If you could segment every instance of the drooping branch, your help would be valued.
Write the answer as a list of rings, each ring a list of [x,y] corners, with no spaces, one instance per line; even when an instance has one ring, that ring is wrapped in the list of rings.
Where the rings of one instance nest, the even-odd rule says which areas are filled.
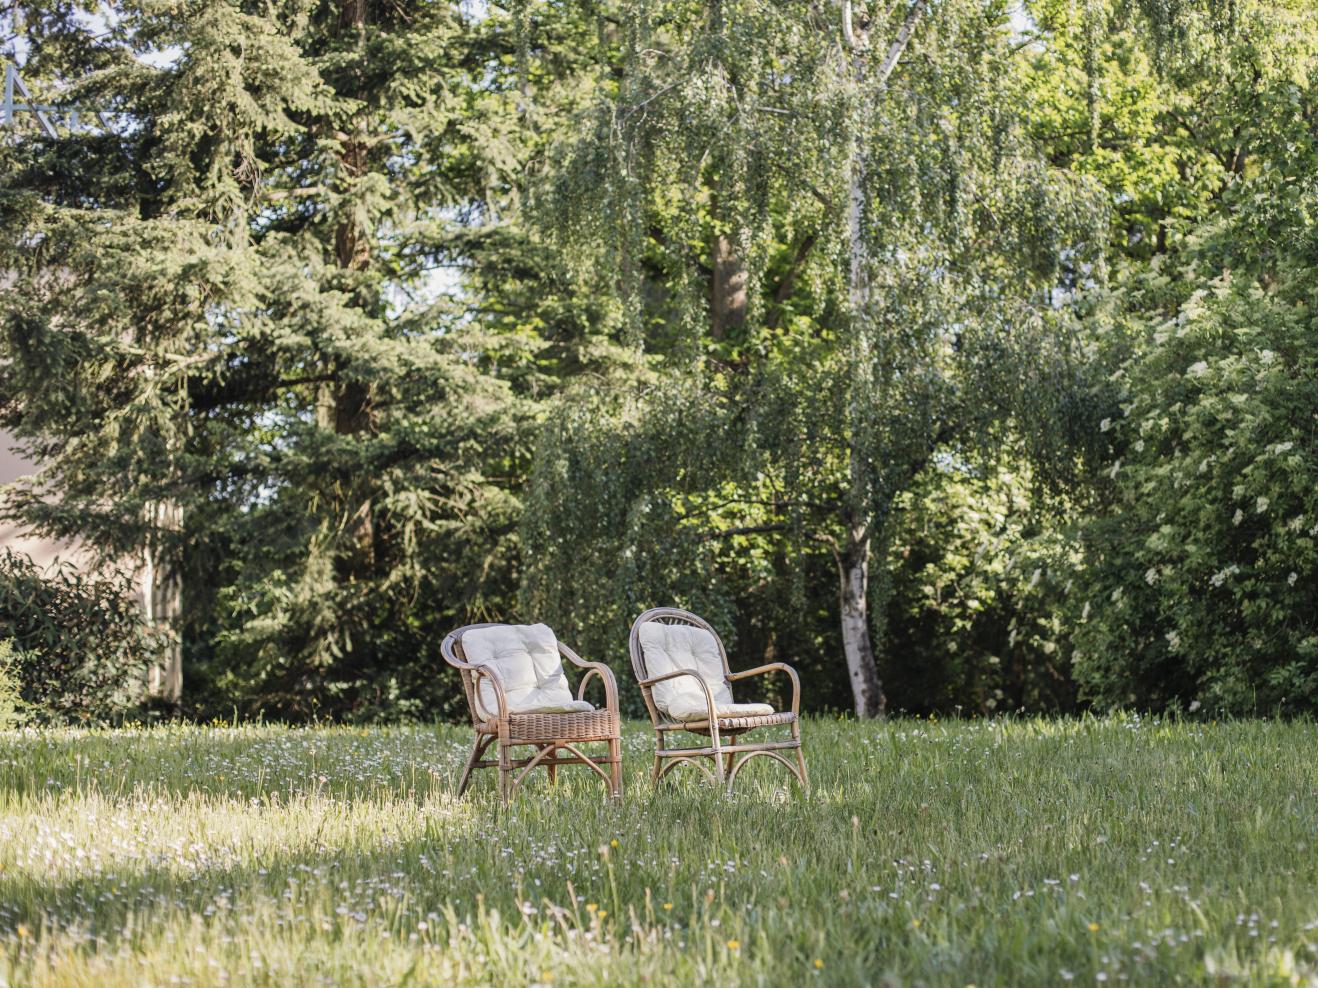
[[[910,9],[902,25],[879,66],[873,81],[878,92],[886,88],[887,83],[912,35],[916,25],[928,4],[928,0],[915,0]]]

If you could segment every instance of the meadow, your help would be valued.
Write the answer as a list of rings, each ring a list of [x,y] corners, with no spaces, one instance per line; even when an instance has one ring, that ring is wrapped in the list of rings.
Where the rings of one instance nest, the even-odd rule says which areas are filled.
[[[1169,721],[1128,716],[1106,719],[858,722],[811,718],[803,727],[814,790],[803,797],[767,759],[750,764],[731,798],[684,777],[655,790],[648,782],[651,733],[640,723],[626,727],[626,800],[618,806],[585,770],[563,770],[554,790],[541,777],[502,812],[487,772],[463,800],[452,795],[471,732],[451,726],[378,728],[182,727],[112,730],[26,730],[0,735],[0,985],[610,985],[648,984],[801,985],[1318,984],[1318,733],[1310,723]]]

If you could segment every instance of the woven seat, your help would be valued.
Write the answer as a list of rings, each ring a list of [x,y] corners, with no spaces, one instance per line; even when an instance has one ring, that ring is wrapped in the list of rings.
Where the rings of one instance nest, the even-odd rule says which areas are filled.
[[[799,716],[800,685],[796,671],[784,663],[773,663],[738,673],[731,672],[723,644],[710,625],[693,613],[674,608],[655,608],[642,613],[633,624],[629,640],[631,662],[656,733],[653,780],[656,784],[678,765],[689,764],[701,770],[711,781],[731,789],[740,770],[752,757],[766,757],[783,763],[805,791],[810,787],[801,744]],[[792,684],[791,710],[774,712],[770,706],[736,704],[730,688],[734,681],[774,672],[784,673]],[[758,728],[789,726],[790,739],[745,741],[739,737]],[[678,732],[706,736],[710,743],[699,747],[669,747],[668,736]],[[706,759],[713,760],[713,772],[708,771]],[[783,755],[793,753],[795,764]]]
[[[790,724],[796,721],[796,715],[790,712],[776,712],[771,714],[746,717],[718,717],[717,721],[720,731],[726,732],[733,731],[739,732],[752,730],[757,728]],[[706,719],[697,721],[662,724],[664,730],[683,730],[691,732],[708,732],[710,722]]]
[[[572,713],[524,714],[512,713],[508,715],[508,731],[510,738],[533,743],[553,741],[591,741],[608,740],[617,736],[620,729],[618,717],[615,712],[606,709]],[[478,724],[476,728],[480,733],[497,734],[499,727],[497,719]]]
[[[552,784],[560,765],[585,765],[604,779],[613,798],[622,796],[620,723],[616,681],[611,670],[602,663],[586,662],[556,638],[547,627],[480,624],[462,627],[445,637],[440,650],[446,661],[460,671],[476,739],[459,783],[458,796],[464,794],[475,768],[498,767],[500,798],[506,806],[516,788],[536,766],[545,766]],[[591,677],[599,677],[605,696],[604,708],[592,708],[583,698]],[[562,659],[585,671],[573,701],[562,666]],[[577,745],[606,743],[607,754],[587,754]],[[513,758],[511,752],[518,746],[530,746],[536,751],[524,758]],[[483,759],[486,749],[498,742],[498,760]],[[462,639],[471,634],[472,662]]]

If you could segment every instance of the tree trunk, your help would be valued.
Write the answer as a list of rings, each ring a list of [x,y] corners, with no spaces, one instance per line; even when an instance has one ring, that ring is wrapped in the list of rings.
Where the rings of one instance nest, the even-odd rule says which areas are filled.
[[[729,329],[741,326],[745,322],[747,305],[747,272],[745,262],[736,252],[730,239],[724,234],[719,234],[715,239],[713,253],[713,272],[711,292],[711,332],[714,339],[724,339]]]
[[[368,433],[374,426],[371,389],[361,381],[348,377],[333,386],[328,408],[323,408],[324,421],[336,434],[346,436]],[[345,560],[348,573],[366,576],[375,564],[375,539],[374,504],[367,494],[359,505],[347,505],[351,513],[349,524],[353,545],[351,556]],[[339,268],[358,272],[368,267],[372,259],[371,231],[357,216],[350,214],[336,228],[334,237],[335,259]],[[339,152],[339,162],[344,183],[356,183],[369,169],[367,135],[364,121],[360,119],[355,122],[352,134]],[[343,33],[356,33],[362,39],[367,17],[367,0],[341,0],[339,23]],[[368,485],[352,483],[345,492],[349,498],[358,490],[370,489]],[[336,369],[341,374],[347,367],[341,362]],[[369,305],[371,300],[363,298],[360,304]]]
[[[851,695],[855,703],[855,715],[862,718],[881,717],[887,704],[879,680],[879,671],[874,662],[874,648],[870,641],[870,547],[863,530],[859,533],[853,529],[847,538],[846,548],[838,562],[838,574],[841,578],[842,628],[842,648],[846,654],[846,672],[851,682]]]
[[[145,555],[142,583],[144,616],[149,626],[166,631],[168,636],[166,649],[161,662],[153,665],[147,671],[147,694],[175,705],[181,701],[183,681],[181,654],[182,590],[180,569],[160,547],[148,545]],[[162,502],[149,509],[153,527],[175,532],[181,527],[182,510],[176,503]]]
[[[853,130],[848,181],[848,216],[850,335],[849,465],[850,481],[846,544],[839,558],[841,585],[841,621],[844,651],[857,717],[870,718],[882,715],[885,704],[880,686],[872,644],[868,607],[869,551],[867,520],[871,481],[866,442],[868,406],[872,398],[871,377],[872,351],[867,311],[869,300],[868,268],[869,260],[864,231],[864,194],[865,164],[863,138]],[[853,70],[856,86],[863,89],[866,76],[863,49],[853,50]],[[848,23],[848,36],[856,37],[852,26]]]
[[[855,526],[849,528],[847,544],[839,559],[841,622],[844,649],[853,696],[855,712],[858,718],[871,718],[884,716],[887,700],[883,693],[873,652],[868,607],[869,549],[865,529]]]
[[[866,135],[861,125],[861,110],[851,129],[848,178],[848,212],[850,352],[849,450],[850,487],[847,511],[847,542],[839,557],[843,643],[857,717],[883,716],[886,705],[875,662],[868,608],[869,533],[873,512],[873,480],[870,467],[869,408],[878,399],[874,392],[873,353],[870,320],[869,257],[865,226]],[[842,34],[851,55],[852,79],[862,106],[866,108],[881,99],[889,79],[929,0],[915,0],[872,77],[867,70],[870,21],[853,19],[852,0],[842,0]]]

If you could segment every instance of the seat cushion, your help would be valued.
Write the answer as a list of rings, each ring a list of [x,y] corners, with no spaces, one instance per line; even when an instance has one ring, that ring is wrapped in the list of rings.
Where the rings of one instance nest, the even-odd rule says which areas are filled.
[[[735,704],[727,681],[717,638],[707,630],[686,624],[671,625],[650,621],[641,626],[638,632],[648,679],[681,669],[694,671],[707,685],[719,716],[749,716],[772,712],[772,708],[763,704]],[[657,684],[651,689],[655,705],[664,715],[676,721],[707,720],[708,710],[704,692],[693,677],[683,676]]]
[[[468,631],[462,637],[463,654],[469,663],[490,668],[497,674],[503,686],[509,713],[562,713],[585,712],[595,709],[589,702],[574,699],[563,667],[555,636],[546,624],[530,625],[497,625]],[[498,705],[494,688],[488,679],[480,678],[476,698],[477,713],[481,719],[488,720],[498,715]]]

